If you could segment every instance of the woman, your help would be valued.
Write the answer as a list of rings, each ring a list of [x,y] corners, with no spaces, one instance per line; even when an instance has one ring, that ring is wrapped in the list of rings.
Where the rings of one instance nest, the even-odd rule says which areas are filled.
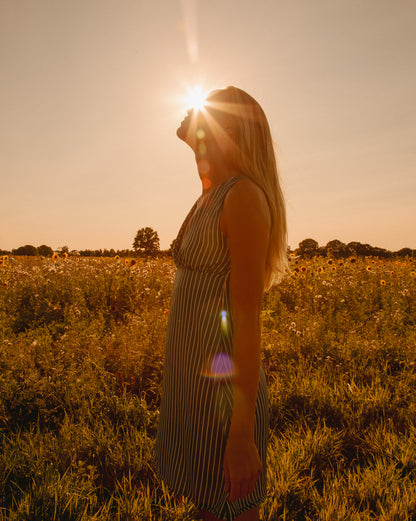
[[[260,358],[260,315],[263,293],[285,270],[287,262],[286,216],[269,127],[263,111],[257,102],[245,92],[233,86],[210,92],[206,99],[204,108],[198,111],[190,110],[177,131],[178,137],[190,146],[194,152],[203,191],[184,221],[173,247],[173,256],[177,267],[168,325],[160,418],[156,443],[156,465],[160,476],[172,490],[190,498],[199,509],[203,520],[258,520],[260,504],[266,497],[266,455],[268,431],[268,410],[266,381]]]

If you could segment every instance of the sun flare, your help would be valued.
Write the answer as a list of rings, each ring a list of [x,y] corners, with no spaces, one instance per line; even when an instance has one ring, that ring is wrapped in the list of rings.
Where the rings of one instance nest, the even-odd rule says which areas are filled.
[[[203,91],[202,86],[200,85],[196,85],[192,87],[188,87],[186,95],[184,99],[185,103],[186,110],[192,109],[196,111],[200,111],[203,110],[206,103],[206,97],[207,93]]]

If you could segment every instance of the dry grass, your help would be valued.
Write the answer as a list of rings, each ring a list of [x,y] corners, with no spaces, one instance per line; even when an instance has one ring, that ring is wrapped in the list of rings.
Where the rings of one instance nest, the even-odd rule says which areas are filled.
[[[0,274],[0,520],[97,520],[196,520],[192,505],[169,494],[156,478],[151,462],[158,412],[165,329],[174,272],[171,260],[141,261],[132,267],[117,259],[26,259],[2,261]],[[263,315],[263,359],[269,381],[270,410],[269,495],[261,510],[264,520],[403,520],[416,518],[416,288],[415,263],[410,259],[397,261],[361,260],[354,262],[317,259],[293,263],[293,273],[265,296]]]

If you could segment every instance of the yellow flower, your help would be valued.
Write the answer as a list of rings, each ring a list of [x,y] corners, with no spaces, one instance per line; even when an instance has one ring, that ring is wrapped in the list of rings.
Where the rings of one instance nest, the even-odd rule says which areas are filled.
[[[55,261],[57,260],[59,256],[58,257],[58,252],[57,254],[56,252],[52,254],[52,260]]]
[[[318,272],[319,273],[323,273],[324,272],[324,268],[323,267],[319,267]]]
[[[135,259],[131,259],[129,265],[131,267],[133,267],[137,265],[137,260]]]
[[[120,256],[119,258],[119,255],[116,255],[115,258],[115,260],[119,260]]]
[[[307,271],[307,267],[306,266],[302,266],[301,269],[301,270],[303,273]]]
[[[66,259],[68,258],[68,253],[67,252],[63,252],[62,255],[63,258]]]
[[[125,266],[129,266],[130,264],[130,260],[127,258],[125,258],[124,262]]]
[[[369,264],[366,268],[367,271],[370,272],[372,268],[371,267]]]
[[[385,280],[380,280],[380,284],[383,285],[387,284],[386,283]]]

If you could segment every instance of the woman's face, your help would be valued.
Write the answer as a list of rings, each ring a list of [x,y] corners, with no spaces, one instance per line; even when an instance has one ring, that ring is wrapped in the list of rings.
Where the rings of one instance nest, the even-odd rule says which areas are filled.
[[[177,136],[185,142],[197,153],[202,149],[207,148],[216,148],[217,153],[219,148],[223,154],[228,151],[233,142],[232,137],[233,131],[235,124],[235,119],[227,109],[227,103],[224,99],[223,90],[217,90],[209,93],[203,108],[199,110],[188,109],[187,115],[177,130]]]

